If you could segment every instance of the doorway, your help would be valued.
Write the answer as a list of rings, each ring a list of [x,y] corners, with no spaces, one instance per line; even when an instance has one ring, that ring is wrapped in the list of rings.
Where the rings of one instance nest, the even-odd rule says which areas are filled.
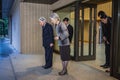
[[[99,39],[102,39],[99,37],[103,36],[101,34],[101,29],[100,20],[97,16],[97,13],[101,10],[105,12],[106,14],[107,12],[107,15],[111,17],[112,15],[112,1],[102,2],[104,1],[100,2],[94,1],[91,0],[91,2],[89,1],[82,4],[86,4],[85,6],[91,5],[89,6],[90,8],[93,4],[94,8],[96,3],[96,8],[92,9],[94,10],[91,9],[91,13],[92,11],[93,13],[94,14],[90,15],[90,9],[88,8],[86,7],[87,10],[85,11],[85,8],[84,11],[85,13],[80,13],[84,15],[85,15],[84,19],[84,28],[85,29],[86,26],[88,26],[87,23],[90,25],[91,24],[94,24],[94,22],[95,22],[95,25],[93,25],[93,27],[91,30],[92,33],[89,33],[91,32],[87,29],[86,29],[88,33],[85,33],[85,30],[84,31],[83,29],[81,29],[83,34],[88,34],[90,38],[91,37],[93,39],[91,39],[91,44],[94,44],[92,45],[91,46],[91,48],[90,47],[87,46],[90,46],[90,39],[89,39],[88,43],[83,39],[84,40],[83,43],[84,44],[83,47],[84,48],[83,51],[84,49],[83,53],[87,59],[86,60],[81,58],[82,63],[86,65],[94,68],[105,72],[105,71],[109,69],[105,69],[101,67],[100,66],[100,65],[105,64],[105,47],[104,42],[102,42],[103,41]],[[87,16],[92,17],[91,20],[94,20],[89,23],[90,21],[88,22],[87,19],[85,20],[85,17],[87,17]],[[90,52],[95,55],[92,55],[93,57],[92,56],[90,60],[88,57],[89,55],[90,57]],[[85,46],[84,46],[86,43],[87,47]],[[85,54],[87,53],[87,58]],[[88,35],[84,35],[84,37],[86,36]],[[89,15],[87,14],[88,12],[89,14]],[[94,42],[92,42],[92,41],[96,41]],[[92,47],[93,45],[95,46],[93,47]],[[100,42],[98,41],[102,41]],[[91,49],[91,51],[89,50]],[[93,16],[94,15],[96,16]]]
[[[79,10],[79,24],[78,28],[79,26],[78,30],[79,28],[79,34],[78,32],[79,38],[78,37],[79,41],[79,47],[75,47],[79,49],[78,54],[79,58],[77,59],[81,61],[91,60],[95,60],[96,58],[96,15],[97,11],[95,10],[97,10],[97,6],[94,4],[81,4]]]
[[[61,21],[66,17],[68,17],[70,21],[68,22],[73,26],[74,32],[74,33],[71,45],[71,58],[74,60],[78,61],[91,60],[95,60],[96,56],[96,10],[97,6],[94,4],[82,4],[81,6],[79,2],[77,7],[76,3],[73,3],[69,5],[54,11],[54,12],[58,13],[61,19]],[[55,42],[56,46],[55,44],[55,51],[59,52],[59,48],[57,46],[57,42]],[[79,13],[78,17],[77,15],[76,9],[78,10],[78,15]],[[91,36],[93,37],[88,37]],[[85,14],[86,12],[87,14]],[[87,15],[87,17],[85,16]],[[80,8],[77,8],[78,7]]]
[[[103,4],[89,3],[82,3],[78,1],[78,2],[73,3],[69,5],[54,11],[54,12],[58,13],[61,19],[61,22],[64,17],[68,17],[70,19],[69,23],[73,26],[74,30],[74,35],[71,46],[71,56],[73,60],[77,61],[81,61],[85,64],[89,66],[95,67],[95,68],[99,69],[104,70],[99,67],[102,63],[103,65],[105,60],[104,57],[105,59],[104,49],[104,45],[102,42],[100,45],[99,40],[100,39],[99,37],[101,34],[99,30],[100,29],[99,26],[99,21],[100,21],[98,17],[97,16],[98,11],[101,10],[107,11],[108,12],[105,13],[109,12],[109,14],[107,14],[111,16],[110,13],[111,15],[112,7],[111,2],[101,3]],[[59,51],[59,49],[56,45],[55,48],[55,49]],[[109,7],[109,11],[108,11],[107,10],[108,8],[108,7],[105,6],[109,6]]]

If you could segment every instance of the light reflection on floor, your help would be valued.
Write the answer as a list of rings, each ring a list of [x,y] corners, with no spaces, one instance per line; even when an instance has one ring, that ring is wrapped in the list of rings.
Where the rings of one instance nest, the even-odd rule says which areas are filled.
[[[83,61],[81,62],[89,66],[96,68],[100,70],[105,71],[105,69],[101,68],[100,65],[105,63],[105,48],[104,44],[97,44],[96,47],[96,60]],[[82,54],[87,55],[88,55],[88,51],[89,53],[88,49],[89,47],[88,43],[84,43],[84,53]],[[74,51],[74,47],[72,43],[71,45],[71,54],[73,57],[74,53],[73,55]],[[79,50],[81,48],[80,44],[79,46]],[[92,51],[93,53],[93,50]]]

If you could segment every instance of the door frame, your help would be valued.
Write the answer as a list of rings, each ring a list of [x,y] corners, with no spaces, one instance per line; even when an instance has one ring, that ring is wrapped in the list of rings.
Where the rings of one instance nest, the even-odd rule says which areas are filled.
[[[93,56],[86,56],[88,57],[84,56],[86,57],[82,56],[84,57],[79,57],[79,26],[80,22],[79,24],[79,18],[80,14],[78,13],[80,13],[80,9],[81,5],[83,5],[83,3],[80,2],[82,1],[76,1],[72,3],[62,7],[52,11],[55,12],[64,8],[70,6],[74,4],[75,10],[75,15],[74,13],[75,18],[74,25],[75,26],[74,29],[74,56],[71,56],[71,59],[75,61],[88,60],[95,60],[96,56],[96,45],[93,46],[95,50],[93,54],[95,55]],[[95,7],[96,5],[96,9],[95,12],[97,12],[97,5],[93,4],[92,5],[90,4],[84,4],[85,7],[86,6]],[[96,43],[96,37],[94,37],[93,42],[95,45]],[[96,36],[96,30],[94,30],[95,34],[94,32],[94,36]],[[57,50],[53,50],[57,53],[59,53],[59,51]],[[96,22],[96,20],[94,23],[95,26]],[[96,15],[95,13],[94,17]],[[96,26],[93,27],[96,28]]]
[[[112,17],[113,17],[112,22],[113,23],[112,26],[112,38],[110,39],[112,39],[111,43],[112,41],[111,46],[111,70],[110,75],[117,78],[118,79],[120,79],[120,73],[118,73],[118,55],[120,55],[120,49],[119,51],[120,43],[120,34],[119,29],[120,31],[120,25],[119,20],[120,22],[120,15],[119,17],[120,11],[120,1],[118,0],[112,0],[112,6],[113,4],[112,11],[113,12]]]
[[[91,60],[95,60],[96,58],[96,22],[97,18],[96,15],[97,9],[97,5],[93,4],[84,4],[78,1],[76,1],[75,6],[75,16],[74,14],[75,18],[75,32],[74,37],[75,35],[74,40],[74,57],[76,61],[80,61]],[[94,51],[93,49],[93,55],[90,55],[91,54],[91,50],[90,47],[91,49],[91,44],[89,40],[89,46],[90,52],[89,50],[89,56],[83,56],[83,48],[84,44],[83,46],[83,40],[84,36],[82,34],[81,39],[81,52],[80,52],[79,47],[79,32],[80,34],[79,27],[80,27],[82,28],[80,29],[84,29],[84,27],[81,27],[85,25],[83,24],[84,22],[84,20],[82,20],[82,22],[81,26],[80,26],[78,25],[80,25],[79,21],[80,15],[80,8],[82,7],[92,7],[89,9],[94,8],[94,18],[95,22],[94,20],[94,24],[93,28],[94,26],[93,30],[94,28],[93,33],[93,42],[94,46],[93,44]],[[92,20],[91,21],[92,17],[90,16],[90,23]],[[82,31],[81,34],[85,33],[83,32],[85,31],[81,30]],[[80,54],[81,53],[82,56],[79,56],[79,52]],[[90,26],[88,27],[91,27],[91,23]],[[81,14],[84,15],[84,13]],[[85,18],[83,17],[82,17],[83,19]],[[92,34],[88,35],[91,36],[91,35]],[[91,38],[88,39],[91,40]],[[91,11],[90,14],[91,16]]]

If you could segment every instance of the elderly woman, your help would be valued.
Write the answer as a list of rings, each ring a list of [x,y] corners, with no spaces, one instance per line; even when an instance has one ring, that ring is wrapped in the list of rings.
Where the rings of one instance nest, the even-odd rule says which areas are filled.
[[[60,48],[60,54],[62,62],[62,64],[63,68],[61,72],[59,72],[59,75],[63,75],[67,74],[67,70],[68,62],[70,59],[70,46],[69,37],[68,39],[69,35],[66,25],[62,22],[61,22],[58,14],[56,13],[52,13],[50,17],[52,23],[55,25],[56,29],[57,36],[55,36],[55,40],[58,40],[59,50]]]

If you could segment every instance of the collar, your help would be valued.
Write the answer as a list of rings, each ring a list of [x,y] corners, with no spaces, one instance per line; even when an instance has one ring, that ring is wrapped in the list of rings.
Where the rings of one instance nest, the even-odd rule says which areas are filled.
[[[45,28],[46,24],[46,23],[41,27],[44,28]]]

